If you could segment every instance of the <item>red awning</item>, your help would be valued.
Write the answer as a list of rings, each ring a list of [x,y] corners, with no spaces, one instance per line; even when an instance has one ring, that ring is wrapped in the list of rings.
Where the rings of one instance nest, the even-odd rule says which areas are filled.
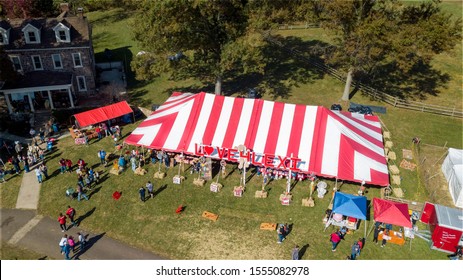
[[[76,120],[79,127],[83,127],[102,122],[122,116],[133,112],[132,110],[126,101],[120,102],[103,107],[87,111],[82,113],[76,114],[74,116]]]

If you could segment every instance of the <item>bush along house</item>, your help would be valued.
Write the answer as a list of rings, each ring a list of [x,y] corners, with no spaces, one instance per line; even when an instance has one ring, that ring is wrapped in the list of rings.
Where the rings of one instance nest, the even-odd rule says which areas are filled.
[[[0,94],[4,95],[9,114],[18,113],[33,113],[37,111],[77,107],[79,99],[84,99],[95,93],[95,64],[91,36],[91,27],[83,13],[82,8],[78,8],[76,16],[71,14],[68,6],[62,6],[61,13],[57,18],[5,19],[0,20],[0,47],[10,60],[14,69],[20,75],[13,81],[4,80],[0,88]]]

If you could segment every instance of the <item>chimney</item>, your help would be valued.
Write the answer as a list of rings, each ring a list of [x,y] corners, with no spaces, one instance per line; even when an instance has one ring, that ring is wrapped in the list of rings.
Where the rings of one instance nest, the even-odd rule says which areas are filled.
[[[65,12],[69,12],[70,9],[69,4],[70,3],[60,3],[59,8],[60,8],[60,12],[62,13]]]
[[[82,7],[78,7],[80,8],[77,8],[77,15],[79,18],[83,18],[84,17],[83,13],[84,14],[83,10],[84,11]]]

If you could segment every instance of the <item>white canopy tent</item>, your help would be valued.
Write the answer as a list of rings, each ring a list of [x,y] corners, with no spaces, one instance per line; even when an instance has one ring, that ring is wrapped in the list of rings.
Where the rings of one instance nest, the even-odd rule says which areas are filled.
[[[449,186],[449,191],[452,197],[454,204],[458,207],[463,208],[463,187],[462,189],[463,181],[463,150],[451,148],[449,148],[447,157],[445,159],[442,165],[442,170],[448,182]]]

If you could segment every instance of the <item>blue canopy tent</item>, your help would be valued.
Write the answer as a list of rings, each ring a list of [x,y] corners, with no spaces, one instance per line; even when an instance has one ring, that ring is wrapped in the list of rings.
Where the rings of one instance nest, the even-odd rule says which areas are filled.
[[[345,216],[363,220],[367,221],[366,213],[367,211],[367,200],[365,196],[358,196],[344,193],[337,191],[334,196],[332,211],[330,217],[325,226],[325,230],[330,224],[341,226],[347,226],[347,222],[346,224],[345,221],[337,221],[333,219],[333,215],[338,214]],[[367,226],[365,224],[365,237],[366,235],[366,230]]]

